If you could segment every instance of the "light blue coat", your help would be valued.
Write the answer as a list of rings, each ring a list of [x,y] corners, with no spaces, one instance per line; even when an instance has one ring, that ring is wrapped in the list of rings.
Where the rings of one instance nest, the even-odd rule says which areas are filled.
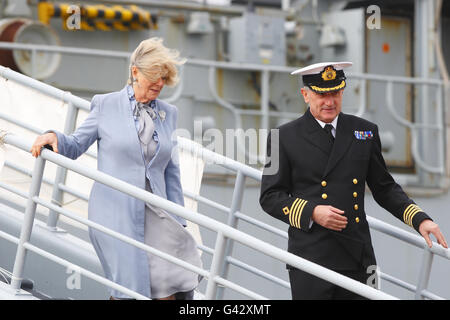
[[[158,145],[156,153],[146,168],[144,162],[126,87],[122,91],[94,96],[91,102],[91,111],[88,117],[74,133],[68,136],[56,131],[59,153],[74,160],[82,154],[96,141],[98,145],[98,170],[145,190],[145,176],[149,178],[153,193],[183,206],[184,200],[180,180],[180,174],[175,146],[177,140],[171,136],[176,128],[177,116],[177,107],[156,99],[156,112],[163,110],[166,114],[163,122],[159,115],[154,121],[158,139]],[[91,228],[89,232],[92,243],[98,255],[107,278],[150,298],[150,281],[148,260],[146,252]],[[89,219],[141,242],[144,242],[145,203],[99,183],[95,182],[90,193],[88,211]],[[128,297],[112,289],[111,295],[119,298]],[[186,221],[180,217],[172,215],[181,224],[186,225]]]

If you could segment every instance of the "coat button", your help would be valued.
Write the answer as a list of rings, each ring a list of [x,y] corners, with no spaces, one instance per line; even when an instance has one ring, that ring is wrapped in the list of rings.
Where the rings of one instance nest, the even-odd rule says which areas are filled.
[[[322,194],[322,199],[327,199],[327,194],[325,193]]]
[[[355,184],[355,186],[358,182],[358,181],[355,177],[353,180],[353,184]]]
[[[354,198],[358,197],[357,196],[357,192],[354,192],[353,195]]]
[[[360,219],[359,221],[359,217],[356,217],[355,219],[356,223],[359,223]]]
[[[355,210],[358,210],[359,206],[358,208],[358,204],[355,204],[354,207]]]
[[[321,184],[323,187],[326,187],[327,183],[326,181],[322,181]]]

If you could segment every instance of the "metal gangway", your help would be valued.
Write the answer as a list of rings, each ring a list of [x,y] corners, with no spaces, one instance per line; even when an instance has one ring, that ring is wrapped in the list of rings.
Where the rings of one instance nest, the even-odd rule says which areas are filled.
[[[287,239],[287,233],[246,215],[241,210],[245,180],[249,178],[259,182],[262,176],[262,172],[204,148],[186,139],[180,138],[178,147],[204,159],[236,173],[236,177],[231,206],[227,207],[205,197],[184,192],[186,196],[227,213],[228,217],[228,224],[224,224],[202,214],[185,208],[70,159],[45,149],[35,161],[32,171],[13,163],[6,163],[7,166],[32,177],[30,189],[27,194],[1,181],[0,188],[25,198],[27,202],[19,238],[0,230],[0,238],[17,245],[16,257],[12,274],[11,284],[0,289],[5,290],[18,299],[26,294],[21,288],[27,253],[32,252],[60,265],[77,270],[81,275],[122,292],[136,299],[149,299],[142,295],[120,286],[97,274],[38,247],[30,241],[33,230],[37,205],[50,209],[47,226],[56,230],[56,224],[60,215],[64,216],[84,225],[94,228],[201,275],[207,281],[205,299],[220,299],[219,287],[231,289],[253,299],[268,299],[265,293],[254,292],[228,279],[228,267],[232,265],[248,271],[284,287],[289,288],[289,283],[234,258],[231,250],[233,243],[239,243],[278,261],[288,264],[371,299],[395,299],[395,297],[346,277],[287,252],[271,244],[249,235],[237,229],[237,221],[242,220]],[[76,191],[65,185],[63,177],[68,171],[72,171],[180,216],[216,233],[215,248],[209,248],[199,244],[199,249],[213,257],[209,268],[199,268],[168,255],[151,247],[92,222],[58,205],[63,191],[87,200],[87,196]],[[393,226],[372,217],[367,217],[371,228],[422,249],[423,257],[419,279],[416,285],[405,282],[390,275],[380,272],[381,278],[414,292],[416,299],[444,299],[427,290],[434,255],[450,259],[450,250],[443,248],[434,242],[431,249],[420,236]],[[73,95],[3,67],[0,67],[0,76],[9,81],[14,81],[28,87],[67,102],[69,107],[66,117],[65,131],[70,132],[73,128],[78,110],[89,107],[89,102]],[[3,140],[6,145],[28,152],[33,142],[10,133],[3,136]],[[45,181],[42,174],[47,163],[57,164],[58,168],[54,181]],[[40,188],[45,183],[53,185],[53,199],[49,201],[40,197]],[[18,119],[5,118],[0,113],[0,119],[13,120],[15,124],[36,132],[41,129],[29,127]],[[60,241],[55,231],[55,240]]]

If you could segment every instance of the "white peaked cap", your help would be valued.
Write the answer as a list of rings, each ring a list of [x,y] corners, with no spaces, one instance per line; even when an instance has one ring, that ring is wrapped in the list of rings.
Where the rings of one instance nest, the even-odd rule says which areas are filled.
[[[335,70],[341,70],[344,68],[352,66],[353,62],[320,62],[322,63],[317,63],[291,72],[291,75],[299,74],[303,76],[304,75],[317,74],[323,71],[324,67],[332,65],[333,66]]]

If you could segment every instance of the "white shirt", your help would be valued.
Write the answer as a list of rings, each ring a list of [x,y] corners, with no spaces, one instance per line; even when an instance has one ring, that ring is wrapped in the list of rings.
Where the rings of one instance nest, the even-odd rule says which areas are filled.
[[[334,120],[329,124],[331,124],[333,128],[332,129],[332,133],[333,137],[336,137],[336,133],[337,123],[339,115],[337,115]],[[324,128],[327,123],[324,122],[315,118],[317,122],[321,125],[322,128]]]

